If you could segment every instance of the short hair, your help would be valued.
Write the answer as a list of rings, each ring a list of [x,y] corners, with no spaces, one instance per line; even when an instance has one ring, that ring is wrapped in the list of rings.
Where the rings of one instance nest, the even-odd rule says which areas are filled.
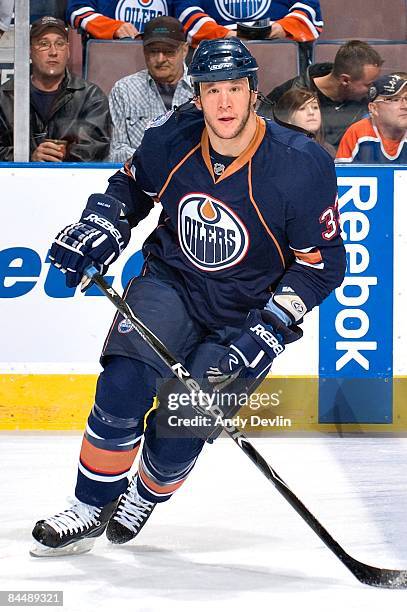
[[[363,75],[363,69],[365,65],[372,65],[380,67],[384,61],[376,50],[366,42],[358,40],[350,40],[341,46],[337,52],[333,64],[332,75],[339,79],[341,74],[348,74],[354,79],[360,79]]]

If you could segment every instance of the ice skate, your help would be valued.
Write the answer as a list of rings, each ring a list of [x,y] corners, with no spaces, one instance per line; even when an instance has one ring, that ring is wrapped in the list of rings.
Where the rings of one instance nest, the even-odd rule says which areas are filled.
[[[75,499],[70,508],[47,519],[38,521],[32,532],[35,542],[30,554],[36,557],[48,557],[87,553],[93,546],[95,538],[103,534],[107,524],[117,505],[117,499],[102,507],[98,507],[86,504]]]
[[[137,490],[136,479],[133,479],[127,490],[120,499],[116,512],[109,521],[106,533],[108,540],[115,544],[121,544],[127,542],[136,537],[150,516],[156,504],[148,501],[141,497]]]

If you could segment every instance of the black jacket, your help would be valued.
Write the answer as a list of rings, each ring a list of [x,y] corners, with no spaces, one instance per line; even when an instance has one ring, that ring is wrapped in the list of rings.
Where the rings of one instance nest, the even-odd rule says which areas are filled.
[[[284,93],[293,87],[304,87],[307,89],[315,91],[319,100],[321,110],[325,140],[336,148],[337,148],[342,137],[348,126],[364,117],[368,112],[367,100],[359,101],[350,100],[339,103],[334,101],[327,97],[318,90],[315,85],[313,79],[317,77],[324,76],[331,72],[333,65],[332,63],[321,63],[309,66],[306,72],[302,75],[297,76],[274,88],[267,96],[270,104],[263,102],[258,109],[258,114],[267,117],[273,117],[273,106]]]
[[[67,71],[57,96],[46,120],[43,119],[31,100],[30,107],[30,159],[33,152],[44,138],[63,139],[68,141],[68,154],[64,161],[77,162],[83,162],[102,161],[108,157],[111,132],[111,120],[107,98],[99,87],[76,76],[71,74]],[[14,82],[11,78],[0,87],[0,161],[13,161],[13,126]]]

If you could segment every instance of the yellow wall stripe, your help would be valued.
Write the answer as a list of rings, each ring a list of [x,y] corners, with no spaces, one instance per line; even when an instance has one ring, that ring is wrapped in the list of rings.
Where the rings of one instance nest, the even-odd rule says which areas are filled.
[[[86,423],[87,417],[93,404],[97,375],[44,375],[0,374],[0,430],[82,430]]]
[[[74,431],[83,429],[93,404],[97,375],[66,375],[0,374],[0,430],[45,430],[52,431],[61,430]],[[277,435],[304,432],[323,432],[327,433],[352,432],[380,432],[384,433],[399,432],[407,432],[407,376],[394,377],[393,388],[394,395],[393,424],[386,425],[382,424],[318,424],[318,378],[314,376],[293,376],[267,378],[257,392],[278,392],[279,404],[273,407],[242,408],[239,414],[243,418],[255,415],[261,418],[276,418],[277,426],[257,425],[251,428],[249,424],[244,431],[253,436],[273,433]],[[283,419],[290,419],[291,427],[280,425]]]

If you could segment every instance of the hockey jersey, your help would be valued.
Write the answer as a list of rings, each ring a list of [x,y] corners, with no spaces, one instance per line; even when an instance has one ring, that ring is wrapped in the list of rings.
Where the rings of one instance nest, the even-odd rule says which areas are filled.
[[[125,22],[133,24],[139,32],[143,32],[145,24],[152,19],[164,15],[171,15],[173,0],[89,0],[85,1],[75,0],[69,0],[67,7],[67,21],[73,28],[85,31],[94,38],[107,39],[112,39],[116,30]]]
[[[348,128],[340,142],[335,161],[346,163],[394,163],[407,164],[407,131],[402,139],[396,141],[384,138],[379,131],[370,118],[365,118],[353,124]]]
[[[318,38],[323,26],[320,4],[319,0],[304,0],[300,2],[289,0],[174,0],[175,16],[182,22],[187,35],[188,42],[193,46],[197,46],[202,39],[224,38],[231,28],[235,27],[237,22],[250,22],[266,18],[276,21],[281,25],[290,39],[300,42],[312,41]]]
[[[315,142],[303,135],[256,116],[256,133],[247,148],[219,176],[215,175],[211,162],[208,135],[201,112],[194,108],[172,112],[154,122],[147,131],[139,148],[123,169],[110,178],[107,192],[127,204],[129,221],[134,226],[149,213],[156,199],[162,203],[163,209],[158,226],[145,243],[143,249],[147,268],[159,275],[162,269],[181,295],[191,314],[211,328],[221,325],[241,325],[251,308],[263,308],[276,288],[294,291],[302,299],[308,311],[321,302],[342,280],[345,268],[345,256],[339,228],[336,195],[336,176],[332,158]]]

